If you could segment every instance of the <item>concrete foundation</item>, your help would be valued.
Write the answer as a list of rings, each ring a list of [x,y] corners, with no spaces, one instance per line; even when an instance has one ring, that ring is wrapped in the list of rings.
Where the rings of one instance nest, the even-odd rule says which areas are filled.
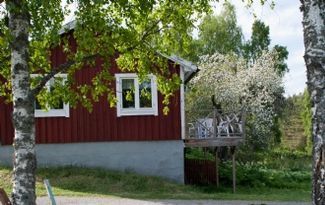
[[[184,143],[180,140],[175,141],[140,141],[134,142],[130,141],[124,142],[109,142],[87,143],[52,144],[38,144],[36,147],[38,166],[68,166],[66,165],[93,167],[100,167],[114,170],[135,172],[143,175],[160,176],[180,183],[184,183]],[[12,146],[0,146],[0,164],[12,166],[12,161],[13,150]]]

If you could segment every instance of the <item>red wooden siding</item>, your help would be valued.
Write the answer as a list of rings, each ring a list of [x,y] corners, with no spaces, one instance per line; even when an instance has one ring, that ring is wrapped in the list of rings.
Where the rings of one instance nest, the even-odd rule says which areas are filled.
[[[203,185],[210,184],[215,184],[216,182],[216,162],[214,161],[205,160],[193,159],[186,159],[184,160],[185,178],[185,184],[205,184]]]
[[[159,116],[129,116],[117,117],[117,113],[116,108],[109,108],[109,104],[104,97],[99,102],[94,104],[92,113],[89,113],[86,109],[79,106],[75,109],[70,108],[70,118],[58,117],[36,118],[36,139],[37,143],[61,143],[84,142],[113,141],[129,141],[152,140],[177,140],[181,139],[180,92],[177,91],[170,104],[170,112],[166,117],[162,112],[163,107],[162,102],[162,96],[158,94]],[[11,112],[12,106],[6,105],[0,99],[0,143],[5,146],[13,143],[13,129],[11,121]],[[76,73],[75,77],[77,83],[81,83],[90,82],[92,78],[100,69],[100,61],[95,68],[86,67]],[[65,57],[59,48],[55,49],[51,57],[54,67],[65,61]],[[113,61],[111,70],[112,74],[119,72],[115,63]],[[179,65],[175,69],[171,62],[169,68],[174,72],[179,73]],[[112,87],[115,87],[115,82],[112,82]],[[74,42],[71,43],[75,46]]]
[[[5,145],[12,144],[13,132],[13,127],[11,118],[12,114],[12,106],[4,103],[3,99],[1,97],[0,99],[0,144]]]

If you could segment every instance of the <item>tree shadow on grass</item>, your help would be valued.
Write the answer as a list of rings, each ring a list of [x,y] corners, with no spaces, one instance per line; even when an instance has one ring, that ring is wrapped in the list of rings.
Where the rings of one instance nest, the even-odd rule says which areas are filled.
[[[88,168],[67,166],[69,167],[43,168],[38,169],[37,177],[38,177],[37,181],[41,184],[44,179],[49,179],[52,186],[57,195],[102,195],[123,197],[139,199],[183,199],[206,198],[215,198],[218,192],[227,194],[227,193],[231,195],[231,189],[216,188],[215,186],[187,186],[168,181],[159,177],[143,176],[128,172],[109,171],[101,168]]]

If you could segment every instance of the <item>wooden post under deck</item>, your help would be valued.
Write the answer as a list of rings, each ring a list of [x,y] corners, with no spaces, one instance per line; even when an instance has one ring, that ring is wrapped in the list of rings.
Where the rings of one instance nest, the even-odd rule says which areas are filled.
[[[217,110],[215,109],[214,108],[213,115],[213,137],[217,137],[217,129],[216,122],[217,124],[216,119],[216,114]]]
[[[216,166],[215,164],[216,168],[216,185],[219,189],[219,161],[218,152],[218,148],[215,148],[215,158]]]
[[[232,173],[233,177],[232,175],[233,183],[233,193],[237,192],[236,191],[236,168],[235,155],[235,151],[236,147],[232,147],[231,149],[232,159]]]

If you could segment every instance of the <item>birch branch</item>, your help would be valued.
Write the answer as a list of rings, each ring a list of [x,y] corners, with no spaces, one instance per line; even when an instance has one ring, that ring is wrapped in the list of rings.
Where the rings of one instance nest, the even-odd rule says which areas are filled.
[[[58,73],[67,71],[70,67],[74,65],[79,62],[74,60],[70,60],[65,63],[62,64],[57,67],[53,68],[50,72],[45,75],[40,82],[36,87],[32,89],[31,94],[34,96],[36,96],[43,88],[50,79],[54,77]],[[94,58],[99,57],[99,54],[95,54],[93,55],[87,56],[82,59],[81,62],[83,62],[94,59]]]

